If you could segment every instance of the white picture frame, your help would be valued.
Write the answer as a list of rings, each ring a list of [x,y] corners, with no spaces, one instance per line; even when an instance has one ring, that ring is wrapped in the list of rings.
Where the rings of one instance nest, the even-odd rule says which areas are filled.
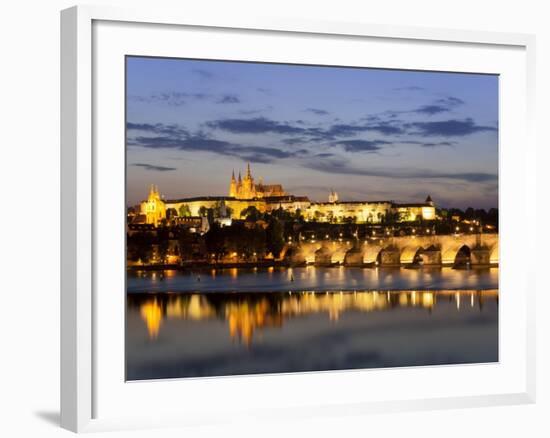
[[[61,426],[75,432],[212,423],[252,417],[259,419],[283,415],[302,417],[425,409],[531,403],[535,400],[534,275],[529,265],[514,257],[514,250],[527,251],[534,248],[534,232],[520,239],[518,225],[504,216],[512,207],[512,201],[535,204],[535,144],[532,132],[534,100],[534,36],[528,35],[377,25],[361,23],[318,22],[309,20],[247,17],[229,22],[223,17],[195,15],[186,11],[140,10],[85,6],[77,6],[61,12],[61,372]],[[363,397],[348,390],[355,381],[372,382],[373,376],[383,379],[383,374],[350,372],[313,373],[278,376],[261,376],[186,380],[187,390],[220,393],[242,387],[243,394],[254,394],[255,387],[282,388],[270,403],[260,400],[233,411],[210,405],[208,413],[199,401],[192,412],[179,405],[168,411],[166,405],[147,406],[147,414],[116,408],[137,397],[149,398],[165,394],[168,401],[173,400],[175,388],[183,382],[171,380],[136,385],[117,382],[130,388],[127,394],[110,390],[112,379],[118,378],[120,370],[106,359],[108,348],[121,347],[115,341],[106,348],[105,330],[113,330],[113,340],[124,338],[119,329],[125,318],[119,307],[112,306],[108,317],[118,321],[108,326],[98,320],[106,315],[106,300],[98,300],[97,286],[106,280],[98,254],[106,246],[100,243],[103,227],[98,205],[104,201],[106,178],[123,181],[124,171],[116,162],[107,167],[102,154],[97,154],[97,141],[105,138],[95,124],[101,123],[103,103],[96,89],[103,70],[94,63],[103,56],[118,56],[125,51],[124,38],[116,38],[117,25],[132,27],[132,36],[139,36],[139,27],[147,27],[150,34],[176,31],[183,28],[203,34],[231,30],[252,41],[267,32],[273,38],[347,38],[360,43],[367,40],[418,47],[454,45],[469,50],[481,49],[495,52],[493,68],[490,59],[480,60],[490,72],[509,75],[512,95],[502,103],[501,111],[517,111],[505,114],[501,136],[500,197],[503,216],[501,229],[509,231],[501,246],[502,283],[520,291],[509,308],[505,298],[501,315],[501,343],[516,342],[509,350],[519,356],[506,372],[498,373],[507,366],[506,360],[490,369],[468,366],[391,370],[393,380],[405,382],[410,378],[471,378],[478,373],[499,376],[475,393],[459,382],[453,393],[434,391],[422,395],[418,392],[399,393],[399,386],[387,396]],[[295,405],[286,405],[284,394],[292,385],[303,393]],[[536,214],[534,207],[523,211],[523,225],[534,231]],[[109,55],[95,26],[105,23],[112,47]],[[407,61],[419,69],[435,68],[425,59]],[[152,38],[147,50],[159,50],[163,41]],[[502,335],[510,333],[516,316],[516,335],[513,340]],[[521,152],[510,148],[511,140],[522,142]],[[328,395],[322,396],[314,391],[321,385],[326,385]],[[515,126],[506,125],[509,116],[520,116]],[[123,221],[123,212],[120,208],[112,214]],[[515,170],[516,184],[507,169]],[[461,59],[454,59],[455,69],[459,69]],[[114,198],[105,205],[118,205]],[[118,112],[123,102],[111,109]],[[397,62],[386,67],[400,68]],[[117,265],[114,269],[124,269],[122,262]],[[514,272],[505,269],[514,263]],[[194,48],[196,54],[202,50],[200,45]],[[329,48],[324,56],[331,56]]]

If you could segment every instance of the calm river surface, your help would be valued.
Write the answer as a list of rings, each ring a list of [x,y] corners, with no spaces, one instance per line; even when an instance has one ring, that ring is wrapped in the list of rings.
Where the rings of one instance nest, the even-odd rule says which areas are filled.
[[[291,268],[204,270],[191,272],[169,271],[141,271],[128,273],[126,355],[128,380],[286,372],[490,362],[498,361],[498,269],[477,270],[429,269],[380,269],[303,267]]]

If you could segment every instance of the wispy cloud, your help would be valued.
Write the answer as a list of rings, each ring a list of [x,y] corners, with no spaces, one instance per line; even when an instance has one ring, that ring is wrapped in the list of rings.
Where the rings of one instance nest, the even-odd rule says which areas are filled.
[[[421,114],[432,115],[438,114],[444,112],[449,112],[450,108],[440,105],[424,105],[415,110],[413,111]]]
[[[176,168],[157,165],[148,164],[144,163],[135,163],[131,166],[141,167],[145,169],[145,170],[156,171],[164,172],[177,170]]]
[[[129,99],[135,101],[145,103],[159,103],[177,107],[187,104],[189,100],[204,100],[210,97],[209,95],[204,93],[192,93],[173,91],[167,92],[159,92],[144,96],[135,95],[129,96]]]
[[[217,103],[224,104],[236,104],[241,102],[241,100],[235,95],[228,94],[223,96],[217,101]]]
[[[329,115],[329,112],[325,110],[321,109],[313,108],[308,108],[303,111],[308,112],[318,116],[322,116]]]
[[[148,132],[155,135],[146,136],[142,135],[133,136],[128,138],[128,146],[137,146],[150,149],[169,149],[202,152],[208,152],[228,156],[236,157],[246,161],[264,163],[269,163],[279,159],[304,157],[308,155],[309,151],[303,148],[290,151],[279,148],[258,146],[243,145],[219,139],[213,138],[204,133],[198,133],[192,134],[184,128],[177,129],[169,128],[162,124],[136,124],[128,123],[134,130]]]
[[[257,117],[259,118],[245,119],[224,119],[215,121],[207,122],[206,125],[211,128],[224,130],[232,133],[241,134],[259,134],[266,133],[289,134],[298,134],[304,132],[303,128],[294,127],[287,123],[284,123],[268,119],[264,117]]]
[[[416,145],[420,145],[420,146],[429,148],[436,147],[442,147],[446,146],[451,147],[455,146],[457,143],[453,141],[449,141],[433,142],[420,141],[408,140],[409,141],[404,141],[403,143]]]
[[[337,174],[367,176],[382,177],[404,179],[421,179],[425,180],[436,179],[443,179],[464,181],[471,182],[489,182],[498,180],[498,176],[493,174],[479,172],[460,172],[454,173],[450,172],[446,173],[422,169],[406,170],[399,170],[388,168],[357,168],[350,165],[347,161],[340,159],[329,159],[321,161],[318,160],[305,163],[306,167],[319,171],[332,174],[337,173]]]
[[[192,73],[198,76],[203,79],[211,79],[215,77],[214,73],[211,72],[207,70],[201,69],[194,69],[193,68]]]
[[[490,126],[478,125],[470,118],[462,120],[449,120],[441,121],[419,122],[414,122],[407,125],[417,132],[412,132],[414,134],[426,137],[430,136],[451,137],[461,137],[483,132],[496,132],[497,128]]]
[[[465,103],[463,100],[456,97],[451,96],[447,96],[443,98],[440,98],[429,104],[423,105],[417,108],[410,111],[405,111],[393,112],[396,114],[416,113],[430,116],[446,112],[451,112],[457,107]]]
[[[188,136],[189,132],[185,129],[175,124],[163,124],[159,123],[155,124],[141,123],[136,123],[128,122],[126,125],[128,131],[141,131],[153,133],[158,134],[176,136]]]
[[[345,151],[352,152],[376,152],[380,150],[383,146],[392,144],[392,142],[381,140],[367,140],[356,139],[352,140],[341,140],[332,144],[343,147]]]

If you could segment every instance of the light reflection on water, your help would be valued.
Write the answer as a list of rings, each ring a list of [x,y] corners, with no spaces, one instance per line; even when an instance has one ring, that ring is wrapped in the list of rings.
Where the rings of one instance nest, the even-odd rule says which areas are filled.
[[[250,292],[292,291],[361,290],[401,290],[498,289],[498,268],[492,268],[476,270],[459,270],[450,268],[428,269],[399,269],[334,267],[330,268],[307,266],[309,267],[290,268],[245,269],[241,268],[219,269],[210,269],[191,271],[181,271],[169,270],[157,272],[153,271],[143,271],[129,272],[127,282],[128,292],[223,292],[227,291]]]
[[[130,380],[138,379],[301,371],[457,363],[490,362],[498,360],[498,290],[477,290],[323,291],[196,293],[128,294],[127,337],[127,375]],[[308,274],[293,272],[296,277]]]
[[[461,300],[469,299],[471,308],[476,305],[481,309],[484,301],[499,299],[497,290],[473,291],[405,291],[382,293],[378,291],[360,292],[329,292],[321,293],[310,291],[304,291],[300,293],[282,293],[256,296],[248,294],[229,294],[214,297],[206,294],[172,294],[157,296],[148,296],[142,300],[133,296],[129,297],[130,306],[139,305],[140,314],[146,325],[150,339],[157,339],[163,319],[203,320],[212,319],[226,320],[230,337],[248,345],[252,343],[254,331],[265,327],[282,326],[285,319],[317,313],[326,314],[331,321],[337,321],[342,313],[347,311],[370,312],[389,309],[396,307],[420,307],[431,311],[436,304],[438,299],[455,302],[457,311],[461,306]]]

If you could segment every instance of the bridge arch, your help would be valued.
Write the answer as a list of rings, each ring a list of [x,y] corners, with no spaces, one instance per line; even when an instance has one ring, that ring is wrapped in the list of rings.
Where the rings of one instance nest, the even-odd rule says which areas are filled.
[[[448,243],[443,247],[441,252],[442,258],[442,264],[445,265],[450,266],[454,265],[457,255],[460,250],[463,246],[467,246],[465,242],[459,241],[453,241],[452,243]]]
[[[469,245],[463,244],[463,245],[459,247],[454,259],[453,266],[463,266],[467,265],[469,266],[471,262],[471,249]]]
[[[383,248],[381,245],[371,245],[365,244],[364,246],[363,259],[363,263],[366,264],[372,264],[376,263],[379,256]]]
[[[333,263],[337,263],[344,264],[345,258],[347,253],[353,248],[353,244],[350,242],[345,242],[343,243],[335,244],[328,248],[331,250],[332,254],[331,258]]]
[[[400,264],[410,264],[414,263],[417,258],[421,257],[421,253],[423,249],[420,245],[411,245],[405,247],[401,250],[400,259]]]

